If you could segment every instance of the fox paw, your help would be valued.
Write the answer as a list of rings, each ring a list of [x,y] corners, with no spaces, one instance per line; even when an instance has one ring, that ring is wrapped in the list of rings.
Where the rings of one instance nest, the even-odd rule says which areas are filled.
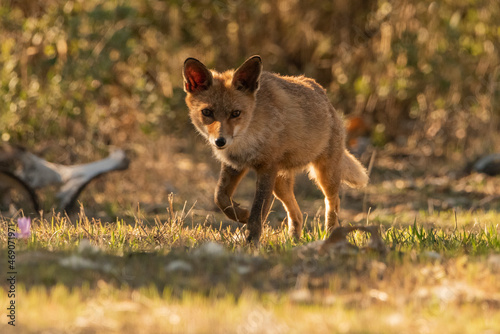
[[[249,244],[253,244],[253,245],[258,247],[261,234],[261,230],[259,229],[253,229],[249,228],[246,233],[246,240]],[[246,225],[249,227],[250,227],[250,225]]]
[[[233,205],[225,209],[224,212],[228,218],[240,223],[245,224],[248,222],[249,216],[250,214],[248,210],[239,206],[240,205],[234,202],[233,201]]]

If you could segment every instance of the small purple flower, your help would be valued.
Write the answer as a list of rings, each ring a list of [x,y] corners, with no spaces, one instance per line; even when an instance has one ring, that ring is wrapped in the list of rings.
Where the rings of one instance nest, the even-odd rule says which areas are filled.
[[[17,219],[20,232],[21,233],[15,233],[15,237],[18,238],[27,238],[30,236],[31,232],[31,219],[28,217],[22,217]]]

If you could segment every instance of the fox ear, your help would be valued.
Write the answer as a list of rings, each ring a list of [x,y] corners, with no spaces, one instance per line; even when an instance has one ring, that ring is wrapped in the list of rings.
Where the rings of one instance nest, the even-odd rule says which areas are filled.
[[[246,60],[235,72],[233,76],[232,82],[232,86],[241,91],[252,93],[256,92],[259,88],[259,82],[262,70],[262,61],[260,56],[253,56]]]
[[[184,79],[184,88],[185,92],[190,93],[194,93],[206,90],[212,85],[212,75],[203,63],[194,58],[187,58],[184,63],[183,75]]]

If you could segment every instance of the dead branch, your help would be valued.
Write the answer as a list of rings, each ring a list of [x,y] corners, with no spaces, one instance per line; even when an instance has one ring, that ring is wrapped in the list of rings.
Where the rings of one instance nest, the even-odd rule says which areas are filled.
[[[344,250],[348,248],[358,250],[358,247],[350,243],[347,238],[349,233],[356,231],[356,230],[368,233],[370,234],[370,238],[366,247],[366,249],[376,251],[384,254],[387,250],[387,248],[381,237],[380,232],[379,226],[363,226],[357,225],[359,226],[336,227],[331,233],[329,237],[325,240],[320,249],[320,253],[324,253],[332,248],[337,249],[342,249]]]
[[[68,210],[74,203],[87,184],[99,176],[106,173],[117,170],[124,170],[128,168],[129,162],[128,158],[123,150],[117,150],[109,154],[107,158],[90,163],[70,166],[52,163],[31,153],[20,147],[3,144],[0,148],[0,171],[5,175],[12,175],[22,183],[22,187],[26,188],[30,194],[35,194],[33,197],[37,204],[35,190],[53,185],[60,187],[57,196],[59,201],[58,210]],[[0,184],[6,187],[9,185]]]

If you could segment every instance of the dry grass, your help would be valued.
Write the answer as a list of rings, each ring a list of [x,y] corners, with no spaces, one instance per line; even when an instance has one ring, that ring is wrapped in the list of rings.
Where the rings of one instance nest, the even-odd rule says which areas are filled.
[[[5,306],[0,309],[0,333],[100,333],[294,333],[357,332],[362,333],[499,332],[500,304],[499,179],[476,175],[459,177],[465,164],[477,155],[494,151],[498,143],[498,79],[499,3],[489,0],[469,6],[469,2],[402,1],[356,2],[255,1],[181,2],[135,0],[128,3],[94,1],[23,1],[1,3],[0,108],[0,140],[20,144],[56,163],[81,163],[104,157],[112,144],[128,150],[132,163],[127,171],[111,174],[91,183],[79,198],[83,206],[67,216],[53,212],[54,189],[41,191],[44,213],[24,212],[34,218],[31,237],[16,242],[18,326],[14,330],[6,325]],[[377,155],[368,189],[361,191],[342,191],[342,223],[381,224],[382,237],[390,251],[386,254],[342,250],[321,256],[310,245],[326,236],[322,228],[323,196],[304,175],[298,176],[296,195],[306,218],[304,237],[295,244],[282,228],[285,213],[280,204],[275,203],[258,249],[247,246],[239,237],[243,227],[227,221],[213,205],[213,194],[219,167],[190,126],[181,90],[181,65],[186,56],[196,56],[219,69],[231,68],[253,53],[262,54],[267,69],[291,75],[304,73],[320,81],[327,89],[337,110],[362,116],[370,125],[372,143],[384,148]],[[253,195],[255,177],[250,173],[236,193],[237,200],[248,207]],[[21,215],[15,211],[0,215],[0,254],[7,250],[7,225]],[[8,304],[6,279],[1,278],[0,305]],[[366,235],[353,233],[350,241],[365,244]],[[1,256],[0,271],[7,266],[6,254]]]
[[[130,332],[203,333],[208,327],[217,332],[259,333],[264,332],[424,332],[428,331],[465,332],[499,331],[498,324],[490,320],[500,316],[500,301],[498,280],[500,244],[498,221],[498,179],[477,175],[454,179],[452,168],[435,164],[423,174],[426,160],[417,156],[409,159],[389,150],[379,153],[374,165],[371,184],[363,191],[342,191],[342,223],[381,224],[382,237],[389,250],[388,254],[342,251],[321,256],[308,246],[325,237],[322,225],[323,196],[305,176],[299,177],[296,190],[299,202],[307,218],[303,237],[297,244],[289,239],[283,225],[285,214],[280,204],[275,203],[262,237],[261,248],[248,247],[239,237],[244,227],[227,221],[214,206],[212,197],[218,167],[204,146],[192,146],[186,141],[165,137],[136,147],[135,156],[129,170],[102,178],[106,182],[95,182],[81,195],[82,207],[70,216],[47,212],[40,217],[33,216],[31,237],[16,242],[18,332],[40,331],[78,333]],[[252,198],[254,178],[249,174],[235,196],[247,206]],[[18,217],[5,215],[0,218],[0,247],[5,253],[7,238],[6,225]],[[366,243],[366,235],[353,233],[350,241],[359,244]],[[9,303],[4,282],[0,304]],[[3,333],[10,329],[3,322],[0,329]],[[44,204],[50,209],[51,202],[49,194]]]
[[[150,221],[138,213],[130,225],[119,218],[113,222],[103,222],[87,216],[83,209],[77,218],[57,215],[34,219],[31,238],[16,241],[18,325],[15,332],[108,333],[205,333],[209,327],[211,332],[268,333],[376,332],[479,332],[500,330],[494,319],[500,317],[500,287],[497,277],[500,267],[500,240],[497,222],[500,217],[497,211],[475,212],[447,212],[419,215],[403,223],[404,216],[373,211],[372,215],[381,221],[400,221],[392,225],[382,222],[382,238],[390,250],[387,254],[360,252],[344,249],[321,256],[311,245],[325,235],[317,221],[307,225],[302,241],[296,244],[289,240],[285,231],[267,226],[259,249],[249,246],[239,237],[240,229],[237,225],[205,222],[194,216],[194,208],[172,209],[177,206],[171,196],[167,211]],[[0,229],[2,244],[6,245],[6,225],[14,219],[2,217]],[[350,241],[359,244],[365,242],[364,235],[354,232]],[[2,306],[9,302],[5,284],[0,299]],[[2,333],[12,329],[2,323]]]
[[[144,288],[137,290],[113,288],[102,282],[97,289],[90,291],[86,288],[80,288],[70,291],[63,286],[57,286],[49,292],[42,288],[21,291],[23,302],[18,312],[23,315],[23,324],[14,331],[0,324],[3,333],[30,333],[43,331],[53,333],[262,333],[346,333],[350,332],[377,333],[420,333],[425,332],[470,333],[498,332],[498,311],[484,303],[460,303],[453,299],[455,290],[446,288],[436,289],[435,294],[423,299],[416,294],[410,301],[393,294],[394,290],[369,290],[366,297],[354,301],[344,297],[332,298],[327,304],[311,305],[295,302],[288,297],[267,296],[265,300],[248,291],[238,300],[230,296],[214,299],[186,292],[183,299],[172,299],[168,292],[160,294],[153,288]]]

